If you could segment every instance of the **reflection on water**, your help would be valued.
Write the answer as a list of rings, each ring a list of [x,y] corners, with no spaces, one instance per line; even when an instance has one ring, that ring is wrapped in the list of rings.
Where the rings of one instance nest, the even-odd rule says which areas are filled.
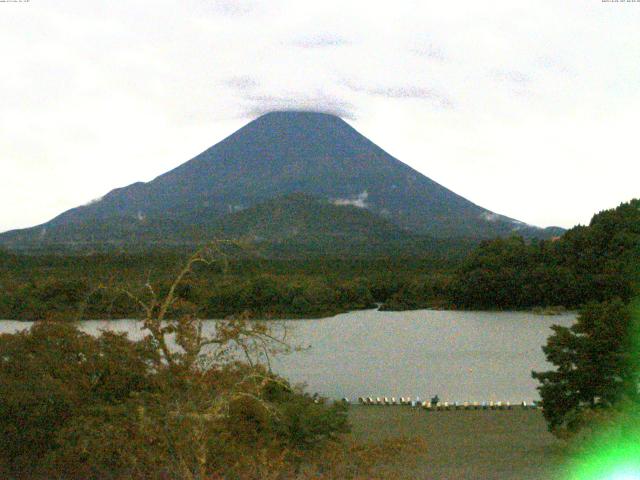
[[[274,370],[296,383],[306,383],[309,391],[336,398],[366,396],[406,396],[426,398],[438,394],[443,401],[529,401],[538,397],[530,371],[548,368],[541,347],[550,333],[549,327],[553,324],[570,325],[576,318],[572,313],[552,317],[523,312],[468,312],[423,310],[407,312],[381,312],[370,310],[353,312],[319,320],[286,321],[295,345],[310,345],[310,349],[274,359]],[[141,338],[140,322],[133,320],[81,322],[81,329],[89,333],[96,333],[103,329],[127,331],[130,338]],[[28,328],[29,324],[24,322],[1,321],[0,333]],[[208,321],[205,329],[213,329],[214,322]]]

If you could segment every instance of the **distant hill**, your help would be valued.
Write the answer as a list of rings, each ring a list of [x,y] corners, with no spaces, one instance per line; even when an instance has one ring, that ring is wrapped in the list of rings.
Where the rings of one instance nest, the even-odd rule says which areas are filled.
[[[125,217],[107,219],[100,223],[100,230],[93,230],[90,237],[85,230],[86,224],[79,223],[49,226],[46,245],[54,246],[68,250],[107,250],[115,248],[138,250],[140,246],[181,247],[193,248],[214,238],[246,240],[259,245],[262,251],[272,257],[297,258],[316,255],[363,256],[396,254],[405,255],[420,255],[428,252],[437,256],[467,247],[477,242],[467,239],[439,239],[411,233],[387,220],[364,209],[349,205],[336,205],[309,195],[297,193],[268,200],[238,212],[220,216],[202,209],[190,218],[168,218],[154,217],[141,220]],[[18,230],[4,234],[6,244],[19,250],[30,242],[28,231]]]
[[[226,215],[211,222],[210,231],[224,237],[246,237],[255,241],[271,241],[280,242],[293,239],[314,241],[321,239],[352,239],[382,242],[399,239],[412,235],[389,221],[364,209],[348,205],[336,205],[305,194],[295,193],[267,201],[233,214]]]
[[[320,113],[286,111],[263,115],[191,160],[147,183],[137,183],[112,191],[96,202],[72,209],[39,226],[0,234],[0,244],[10,248],[45,247],[49,245],[85,245],[95,243],[171,244],[177,242],[195,243],[213,232],[242,233],[249,235],[260,224],[252,221],[260,217],[265,224],[257,235],[309,238],[319,234],[315,230],[319,228],[336,238],[362,234],[370,227],[372,239],[384,230],[392,237],[412,234],[447,239],[456,238],[481,239],[518,233],[526,237],[548,238],[563,233],[559,228],[541,229],[495,213],[478,206],[440,185],[391,156],[336,116]],[[277,216],[283,197],[297,203],[293,216]],[[313,196],[317,201],[305,200],[303,196],[285,197],[296,193]],[[329,222],[328,216],[336,214],[339,222]],[[348,209],[330,209],[331,205],[352,207]],[[312,222],[308,212],[321,215]]]
[[[350,205],[338,205],[304,194],[291,194],[268,201],[234,214],[229,214],[213,222],[205,236],[225,238],[244,238],[256,243],[264,245],[272,256],[301,256],[319,254],[362,256],[382,254],[393,254],[418,255],[427,252],[434,254],[449,252],[474,243],[470,241],[454,241],[450,239],[440,239],[414,234],[397,226],[389,221],[364,209]]]

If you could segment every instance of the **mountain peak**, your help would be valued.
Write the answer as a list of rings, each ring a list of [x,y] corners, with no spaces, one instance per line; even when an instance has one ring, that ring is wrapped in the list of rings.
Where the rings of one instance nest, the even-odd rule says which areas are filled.
[[[52,227],[58,228],[58,240],[76,242],[88,238],[110,239],[113,233],[105,225],[125,225],[146,238],[165,239],[161,225],[179,220],[195,226],[295,192],[312,196],[328,204],[357,206],[366,214],[376,215],[405,231],[439,237],[489,238],[516,233],[528,236],[547,236],[546,232],[491,212],[471,202],[442,186],[393,157],[357,131],[338,116],[320,111],[280,110],[264,114],[187,162],[147,183],[137,184],[114,190],[97,202],[65,212],[43,226],[20,233],[21,238],[41,242],[54,237]],[[78,234],[72,240],[66,232],[72,226],[78,226]],[[0,243],[12,236],[0,236]]]
[[[292,110],[276,110],[264,114],[252,121],[244,128],[240,130],[241,132],[247,128],[256,127],[268,129],[287,131],[321,130],[326,129],[352,129],[342,118],[333,114],[320,111]]]
[[[344,121],[338,116],[329,112],[308,110],[293,110],[276,110],[265,113],[254,120],[256,121],[278,119],[291,119],[297,121],[308,119],[330,119]]]

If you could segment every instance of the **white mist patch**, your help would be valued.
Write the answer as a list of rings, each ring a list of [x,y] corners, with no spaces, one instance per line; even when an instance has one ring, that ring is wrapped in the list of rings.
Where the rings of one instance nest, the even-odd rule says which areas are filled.
[[[332,200],[333,205],[342,206],[348,205],[353,206],[360,208],[368,208],[366,201],[368,197],[368,193],[366,190],[361,193],[357,195],[350,198],[339,198]]]
[[[91,200],[83,205],[84,206],[88,206],[96,204],[102,201],[104,197],[105,196],[102,196]]]
[[[498,214],[491,212],[486,211],[481,214],[480,217],[481,218],[487,221],[492,222],[496,222],[500,220],[501,216]]]
[[[528,224],[528,223],[516,220],[511,220],[511,222],[514,226],[511,231],[518,231],[525,228],[532,228],[540,230],[543,230],[539,227],[534,225]]]
[[[227,205],[229,214],[230,213],[234,213],[239,212],[248,208],[242,205]]]

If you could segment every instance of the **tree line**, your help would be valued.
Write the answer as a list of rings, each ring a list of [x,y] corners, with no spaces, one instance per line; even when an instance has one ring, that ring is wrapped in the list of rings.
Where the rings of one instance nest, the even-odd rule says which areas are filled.
[[[372,308],[382,304],[392,309],[423,308],[444,303],[442,285],[450,267],[436,264],[429,258],[340,259],[325,257],[307,260],[231,259],[224,269],[219,266],[200,266],[197,276],[181,284],[177,293],[183,301],[196,305],[202,318],[219,318],[240,313],[258,318],[306,318],[328,316],[352,310]],[[169,251],[163,258],[156,251],[147,254],[131,255],[104,254],[78,257],[57,256],[37,257],[7,254],[0,256],[0,318],[27,320],[57,319],[62,320],[76,320],[80,316],[97,319],[135,317],[139,314],[137,307],[128,296],[116,293],[123,288],[140,289],[140,278],[151,278],[161,290],[166,290],[184,255]],[[112,289],[100,289],[98,285],[111,285]]]
[[[614,209],[601,212],[595,215],[588,226],[576,226],[557,239],[527,243],[520,237],[514,237],[484,242],[468,256],[456,270],[449,289],[449,298],[452,304],[461,308],[480,309],[519,309],[540,306],[564,306],[568,308],[577,308],[589,302],[598,302],[619,298],[627,302],[634,294],[635,286],[638,282],[638,264],[640,257],[640,200],[633,200]]]
[[[429,308],[472,309],[529,309],[537,307],[558,306],[574,309],[589,302],[621,298],[624,302],[632,297],[638,274],[634,266],[640,256],[640,200],[634,200],[595,215],[589,225],[575,227],[558,239],[528,242],[517,236],[483,242],[462,260],[445,261],[440,256],[404,257],[358,258],[317,257],[306,259],[277,259],[245,256],[229,259],[224,269],[219,266],[201,267],[198,277],[182,285],[178,293],[184,301],[196,304],[202,317],[217,318],[242,313],[261,318],[319,317],[381,305],[382,310],[399,310]],[[137,310],[131,299],[97,290],[98,284],[135,289],[140,278],[151,278],[164,290],[185,256],[179,251],[152,251],[138,254],[106,253],[90,255],[18,255],[0,251],[0,318],[28,320],[53,319],[77,319],[80,312],[87,318],[119,318],[136,316]]]
[[[280,479],[383,478],[376,471],[380,463],[395,455],[410,454],[417,446],[410,441],[394,441],[391,454],[378,446],[352,443],[348,438],[347,403],[331,402],[293,386],[270,370],[269,356],[288,353],[294,346],[285,343],[286,333],[275,322],[250,322],[241,316],[217,321],[214,333],[204,334],[196,310],[179,297],[180,287],[197,275],[195,266],[217,264],[217,248],[201,250],[192,256],[164,291],[148,281],[140,292],[121,290],[140,310],[146,336],[140,341],[130,341],[125,334],[103,332],[97,337],[80,332],[73,323],[42,321],[17,334],[0,334],[0,477],[10,479],[56,478],[61,479],[164,479],[169,480],[238,479]]]

